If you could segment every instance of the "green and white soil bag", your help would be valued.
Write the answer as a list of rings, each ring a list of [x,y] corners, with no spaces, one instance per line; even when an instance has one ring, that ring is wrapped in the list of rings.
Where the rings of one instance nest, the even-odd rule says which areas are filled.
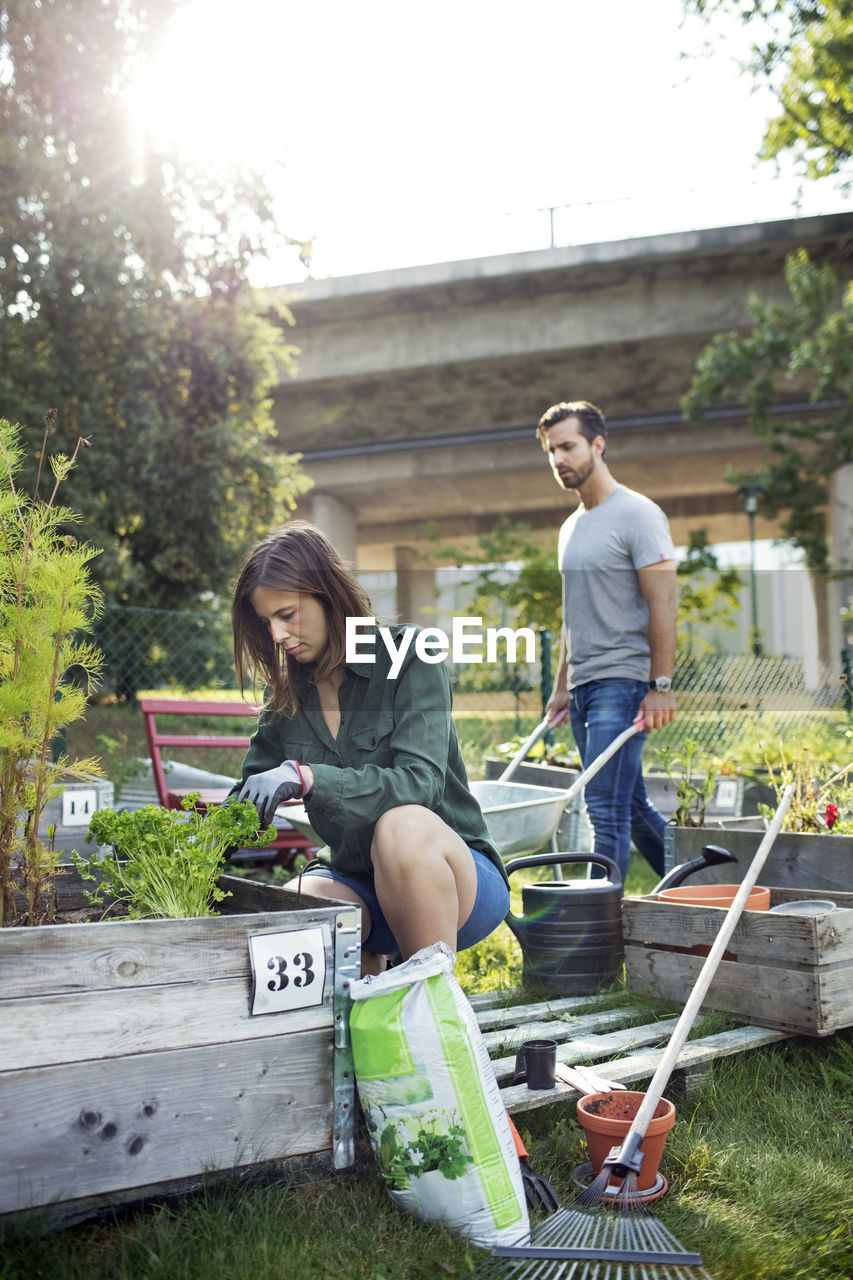
[[[453,974],[454,956],[441,942],[377,977],[366,978],[352,984],[351,1034],[358,1091],[381,1172],[396,1204],[419,1219],[443,1223],[485,1247],[511,1242],[528,1230],[528,1217],[519,1163],[509,1122],[473,1010]]]

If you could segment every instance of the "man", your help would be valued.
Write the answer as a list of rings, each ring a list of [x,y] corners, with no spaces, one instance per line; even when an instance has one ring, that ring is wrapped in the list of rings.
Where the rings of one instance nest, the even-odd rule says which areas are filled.
[[[563,629],[555,687],[545,712],[550,724],[557,725],[569,718],[584,767],[640,715],[648,732],[671,723],[677,710],[672,684],[676,645],[676,572],[674,550],[666,516],[654,502],[616,482],[605,461],[606,433],[604,414],[588,401],[555,404],[542,415],[536,430],[560,486],[578,493],[580,504],[560,528],[558,558],[563,582]],[[595,852],[610,857],[619,867],[624,880],[629,865],[631,838],[655,871],[662,875],[664,818],[648,800],[642,776],[643,731],[629,740],[585,787],[585,801],[595,836]]]

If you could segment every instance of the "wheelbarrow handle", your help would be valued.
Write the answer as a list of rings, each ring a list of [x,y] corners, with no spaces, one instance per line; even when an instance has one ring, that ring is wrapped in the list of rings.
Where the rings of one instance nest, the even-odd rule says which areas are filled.
[[[566,795],[566,804],[570,801],[624,743],[634,734],[643,730],[645,726],[644,717],[639,717],[633,723],[610,743],[569,788]],[[497,780],[502,782],[510,779],[529,751],[552,726],[546,717],[538,725],[512,758]]]
[[[503,782],[510,779],[526,756],[530,749],[534,746],[550,727],[547,718],[544,718],[514,755],[497,780]]]
[[[622,879],[620,871],[616,863],[606,856],[593,853],[576,853],[555,852],[547,854],[531,855],[511,860],[504,865],[508,876],[517,870],[530,867],[536,867],[561,863],[590,863],[602,866],[606,869],[613,883],[621,885]]]
[[[565,798],[566,805],[583,789],[587,782],[593,778],[614,754],[633,736],[644,729],[645,725],[644,717],[640,716],[618,735],[583,771],[567,790]]]

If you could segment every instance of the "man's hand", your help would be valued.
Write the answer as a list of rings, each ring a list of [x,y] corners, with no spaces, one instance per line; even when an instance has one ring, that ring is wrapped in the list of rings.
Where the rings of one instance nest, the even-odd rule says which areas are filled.
[[[278,805],[288,800],[302,798],[306,793],[306,785],[299,764],[295,761],[284,761],[281,765],[269,770],[250,776],[244,784],[238,797],[239,801],[251,801],[257,809],[259,815],[261,828],[265,829],[271,825]]]
[[[662,694],[650,688],[641,704],[638,714],[644,718],[646,731],[662,728],[672,722],[676,713],[676,701],[674,692],[670,690]]]
[[[567,690],[555,690],[548,701],[545,711],[545,717],[550,727],[555,727],[567,721],[569,717],[570,695]]]

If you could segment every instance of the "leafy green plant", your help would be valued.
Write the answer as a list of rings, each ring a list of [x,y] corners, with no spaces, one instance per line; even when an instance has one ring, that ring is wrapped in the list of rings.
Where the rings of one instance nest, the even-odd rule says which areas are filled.
[[[788,758],[783,751],[778,765],[771,774],[771,784],[779,797],[790,783],[795,784],[792,801],[783,826],[784,830],[842,835],[853,834],[853,761],[833,773],[825,782],[821,780],[821,772],[826,773],[817,759],[809,752],[800,748],[794,756]],[[765,818],[772,816],[773,807],[761,805],[759,810]]]
[[[71,457],[57,453],[48,460],[55,482],[47,501],[20,492],[17,479],[25,460],[20,427],[0,419],[0,925],[17,924],[36,925],[52,917],[55,909],[55,881],[59,859],[52,845],[39,837],[39,827],[47,804],[61,792],[68,778],[85,778],[102,773],[97,759],[82,759],[73,763],[61,749],[63,728],[84,715],[89,690],[94,686],[101,666],[101,652],[83,637],[101,608],[101,595],[90,579],[90,562],[99,553],[67,532],[77,516],[56,502],[59,488],[76,464],[78,452],[87,442],[80,439]],[[56,412],[47,415],[47,430],[52,428]]]
[[[180,918],[215,915],[215,904],[228,895],[216,884],[230,847],[265,847],[275,838],[273,827],[261,832],[256,808],[249,802],[232,802],[204,812],[198,808],[199,793],[192,793],[183,800],[181,810],[169,810],[153,805],[130,811],[98,810],[92,817],[87,838],[110,848],[105,858],[96,853],[86,860],[74,855],[74,862],[83,878],[98,885],[86,894],[92,906],[101,906],[110,898],[126,905],[129,918]]]
[[[716,788],[717,770],[711,758],[699,750],[698,745],[694,740],[687,739],[681,752],[665,747],[660,749],[660,759],[667,776],[674,783],[676,794],[676,805],[673,816],[676,826],[693,826],[700,827],[704,825],[706,807]]]
[[[580,768],[580,758],[574,742],[560,741],[548,746],[544,737],[534,744],[525,755],[524,762],[561,766],[569,768]],[[495,754],[502,759],[511,760],[530,734],[520,734],[501,743],[495,748]]]

